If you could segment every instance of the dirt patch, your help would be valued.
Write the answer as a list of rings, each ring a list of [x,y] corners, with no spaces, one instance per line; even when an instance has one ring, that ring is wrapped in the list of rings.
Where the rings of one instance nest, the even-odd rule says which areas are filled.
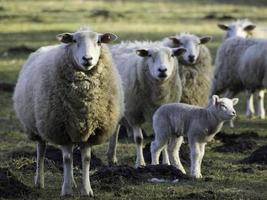
[[[214,148],[215,151],[220,152],[227,152],[232,153],[237,152],[242,153],[246,152],[255,148],[257,144],[256,140],[260,139],[260,137],[258,134],[258,133],[252,131],[248,131],[240,134],[233,133],[231,134],[223,132],[218,133],[215,137],[215,139],[217,139],[224,143],[223,145],[219,146]]]
[[[214,192],[209,190],[207,191],[206,191],[198,193],[190,193],[185,196],[182,197],[178,197],[178,199],[194,199],[194,200],[196,199],[200,200],[213,199],[215,198],[214,193]]]
[[[9,92],[13,92],[14,90],[15,84],[3,82],[0,82],[0,91]]]
[[[50,145],[48,145],[46,150],[46,154],[45,165],[48,166],[49,169],[55,167],[60,170],[63,171],[62,160],[62,154],[61,150]],[[15,151],[11,153],[11,158],[16,159],[22,158],[23,157],[28,158],[35,159],[36,155],[36,153],[34,152],[20,151]],[[75,148],[73,152],[73,163],[74,167],[78,167],[81,168],[82,166],[80,151],[78,148]],[[92,152],[91,158],[90,169],[96,169],[96,168],[104,165],[101,159],[97,158]],[[26,169],[32,169],[32,167],[33,166],[29,166],[25,165]],[[35,167],[33,168],[34,170],[35,168]]]
[[[22,46],[12,47],[7,49],[0,54],[3,56],[15,55],[20,54],[28,54],[33,52],[37,50],[35,49],[24,45],[20,45]]]
[[[187,144],[182,144],[180,149],[179,156],[180,154],[180,159],[182,163],[183,164],[187,166],[191,165],[190,164],[190,153],[189,148]],[[151,156],[150,147],[151,143],[147,143],[144,149],[143,148],[143,152],[146,163],[151,163]],[[162,163],[162,153],[160,156],[160,163]]]
[[[18,198],[22,196],[27,196],[32,192],[30,187],[27,186],[21,182],[6,168],[0,168],[0,198]]]
[[[91,176],[91,180],[94,181],[100,182],[106,184],[117,184],[124,183],[125,181],[133,183],[142,182],[147,182],[154,178],[167,180],[172,181],[177,179],[180,180],[186,180],[190,178],[186,175],[185,175],[179,170],[172,166],[168,165],[149,165],[144,167],[136,168],[126,165],[121,165],[123,166],[118,166],[104,167],[100,168],[96,173]]]
[[[252,151],[251,155],[241,161],[241,163],[251,164],[254,163],[258,164],[262,164],[266,165],[267,163],[267,145],[263,145],[265,146],[262,146],[253,152]]]
[[[238,172],[245,173],[254,174],[255,172],[255,170],[251,167],[243,166],[237,170]]]

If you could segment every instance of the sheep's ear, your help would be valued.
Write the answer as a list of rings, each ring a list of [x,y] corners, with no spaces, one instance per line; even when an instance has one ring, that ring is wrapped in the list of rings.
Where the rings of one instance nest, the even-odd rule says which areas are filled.
[[[242,29],[244,30],[248,32],[249,32],[255,29],[256,27],[256,25],[252,24],[250,25],[248,25]]]
[[[101,35],[100,36],[100,42],[103,43],[109,43],[116,40],[118,38],[115,34],[109,33],[105,33]]]
[[[224,24],[217,24],[217,26],[221,29],[225,31],[228,31],[229,30],[229,26],[228,26]]]
[[[220,99],[218,95],[213,95],[212,98],[212,105],[218,105],[219,101],[219,99]]]
[[[200,42],[201,44],[205,44],[209,42],[212,38],[211,36],[205,36],[200,38]]]
[[[142,57],[147,57],[149,55],[149,51],[145,49],[138,49],[140,50],[136,50],[136,54]]]
[[[173,55],[178,57],[179,56],[183,55],[186,51],[186,49],[182,48],[176,48],[174,49],[173,50]]]
[[[69,33],[61,33],[63,34],[58,34],[57,37],[58,40],[63,43],[72,43],[73,41],[73,34]]]
[[[239,101],[239,99],[237,98],[233,98],[232,101],[233,101],[233,105],[236,105]]]
[[[167,38],[172,41],[174,45],[179,46],[181,45],[181,41],[177,38],[174,36],[170,36],[172,37]]]

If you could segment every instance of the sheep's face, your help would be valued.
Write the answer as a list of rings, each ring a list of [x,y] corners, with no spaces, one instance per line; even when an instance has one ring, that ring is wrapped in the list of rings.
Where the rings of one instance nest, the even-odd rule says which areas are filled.
[[[257,26],[248,21],[237,21],[235,22],[234,22],[229,25],[222,24],[218,24],[218,27],[224,31],[226,32],[224,36],[224,39],[228,39],[234,37],[240,37],[245,38],[249,37],[252,33],[252,32],[256,27]]]
[[[205,44],[211,40],[211,37],[209,36],[202,37],[200,38],[194,35],[189,34],[185,34],[185,35],[176,36],[168,38],[172,41],[173,45],[171,46],[176,47],[181,47],[186,49],[186,51],[183,56],[183,61],[187,63],[188,64],[194,64],[197,60],[199,55],[200,49],[200,45]]]
[[[78,31],[80,32],[70,33],[66,33],[58,35],[59,40],[64,43],[71,45],[71,47],[73,58],[76,63],[77,69],[83,71],[88,71],[92,69],[97,65],[101,52],[101,44],[104,43],[108,43],[116,39],[118,37],[113,34],[110,33],[100,34],[94,32],[88,31]]]
[[[234,108],[234,106],[238,103],[239,99],[237,98],[230,99],[228,98],[220,98],[216,95],[213,95],[212,98],[212,105],[215,106],[216,110],[216,113],[224,120],[230,120],[235,118],[236,116],[236,112]]]
[[[173,49],[166,47],[159,47],[161,48],[142,49],[140,49],[136,51],[137,55],[138,55],[144,58],[145,63],[148,68],[150,74],[154,79],[162,81],[166,80],[170,77],[174,70],[175,65],[177,65],[177,59],[174,57],[182,55],[185,51],[185,49],[181,48],[177,48]]]

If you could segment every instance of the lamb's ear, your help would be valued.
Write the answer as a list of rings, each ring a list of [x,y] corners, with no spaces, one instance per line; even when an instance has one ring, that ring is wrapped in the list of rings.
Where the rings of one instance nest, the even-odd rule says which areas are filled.
[[[200,38],[200,42],[201,44],[205,44],[209,42],[212,38],[211,36],[204,36]]]
[[[248,25],[242,29],[244,30],[248,32],[249,32],[255,29],[256,27],[257,26],[253,24],[249,24],[251,25]]]
[[[233,101],[233,105],[236,105],[239,101],[239,99],[237,98],[233,98],[232,101]]]
[[[219,99],[220,99],[218,95],[213,95],[212,98],[212,105],[217,105],[219,103]]]
[[[227,25],[223,24],[217,24],[217,26],[221,29],[225,31],[228,31],[229,29],[229,27]]]
[[[167,38],[172,41],[175,46],[180,46],[181,45],[181,41],[176,37],[174,36],[169,37]]]
[[[186,49],[182,48],[176,48],[174,49],[173,50],[173,55],[179,57],[177,56],[182,56],[186,51]]]
[[[57,37],[58,40],[63,43],[72,43],[73,41],[73,34],[71,33],[61,33],[63,34],[58,34]]]
[[[138,49],[140,50],[136,50],[136,54],[142,57],[147,57],[149,55],[149,51],[145,49]]]
[[[99,37],[100,42],[103,43],[109,43],[116,40],[118,38],[115,34],[109,33],[103,33],[105,34],[101,34]]]

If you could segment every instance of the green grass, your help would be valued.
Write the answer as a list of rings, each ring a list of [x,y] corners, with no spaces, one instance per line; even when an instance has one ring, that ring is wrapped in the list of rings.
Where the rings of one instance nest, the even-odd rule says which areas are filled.
[[[213,35],[213,41],[208,45],[211,49],[214,58],[216,50],[221,41],[222,33],[215,25],[222,21],[218,19],[205,19],[210,14],[218,17],[229,16],[236,18],[248,18],[263,26],[267,26],[267,17],[263,14],[267,12],[266,0],[254,1],[238,0],[233,4],[228,4],[229,0],[223,0],[151,1],[108,1],[56,0],[45,1],[37,0],[0,0],[0,81],[15,83],[21,66],[29,55],[25,53],[2,55],[7,49],[24,45],[33,48],[56,43],[56,35],[61,32],[74,31],[83,25],[88,25],[98,32],[113,32],[119,36],[118,42],[122,40],[158,40],[182,31],[186,31],[201,35]],[[204,179],[199,181],[182,181],[175,184],[159,184],[145,183],[135,184],[127,183],[120,187],[111,184],[108,188],[102,188],[97,184],[92,184],[97,199],[204,199],[267,199],[267,174],[266,168],[255,165],[243,165],[235,162],[245,157],[251,153],[222,153],[214,152],[212,148],[221,144],[212,143],[207,146],[207,152],[204,158],[203,169]],[[34,143],[27,140],[21,129],[12,109],[12,94],[0,91],[0,166],[8,166],[20,180],[28,186],[33,187],[34,171],[22,171],[19,166],[24,162],[34,162],[31,160],[10,160],[6,153],[26,149],[34,152]],[[246,119],[244,115],[245,105],[244,95],[240,95],[241,101],[238,106],[239,119],[236,120],[236,127],[234,131],[238,133],[249,130],[257,131],[261,136],[267,136],[266,130],[267,126],[266,120],[255,119],[251,120]],[[59,199],[62,176],[58,171],[46,171],[45,176],[46,189],[38,191],[27,199]],[[119,146],[118,155],[121,164],[134,165],[135,147],[131,139],[122,141]],[[94,147],[93,152],[106,163],[105,153],[107,144]],[[253,168],[254,173],[245,173],[238,170],[244,166]],[[108,11],[108,16],[97,16],[96,11]],[[258,146],[267,144],[266,138],[258,141]],[[226,123],[224,130],[228,132],[233,132]],[[80,171],[76,169],[76,174],[80,180]],[[80,198],[76,192],[76,199]]]

